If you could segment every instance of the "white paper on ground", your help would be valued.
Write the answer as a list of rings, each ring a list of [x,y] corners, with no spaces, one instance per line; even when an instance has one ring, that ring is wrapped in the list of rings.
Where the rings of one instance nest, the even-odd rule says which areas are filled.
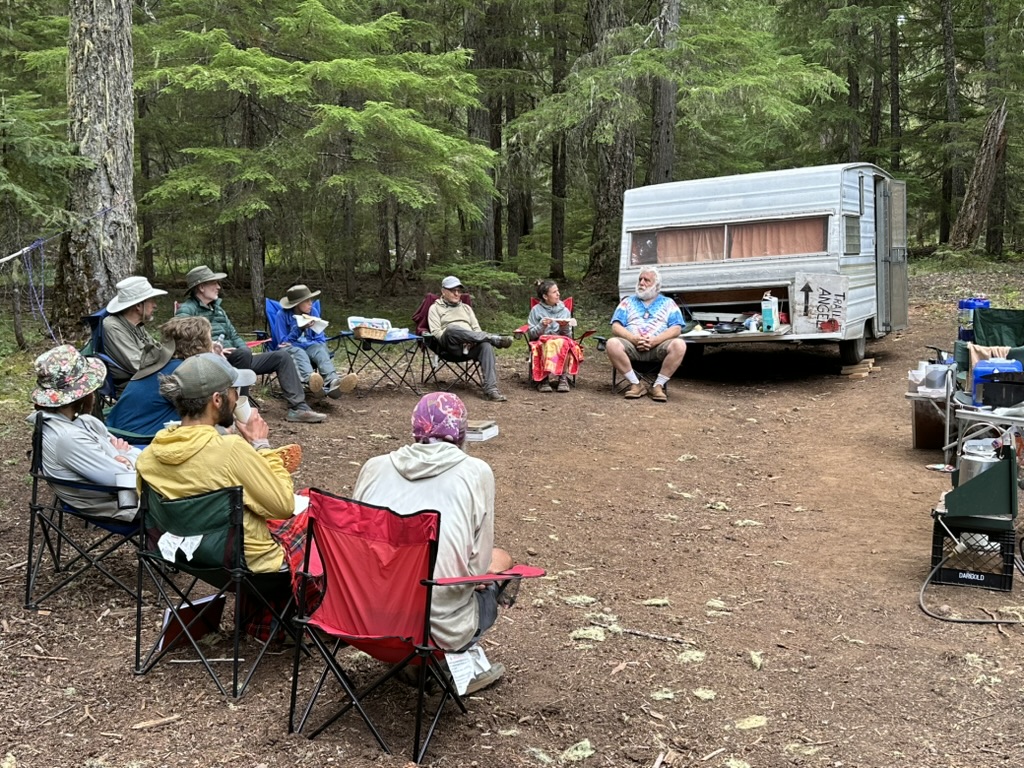
[[[169,533],[164,533],[158,541],[158,547],[164,559],[170,562],[174,562],[176,558],[176,554],[179,549],[185,554],[187,560],[191,560],[194,553],[203,539],[203,535],[184,537]]]
[[[463,653],[446,654],[447,664],[457,691],[460,696],[464,695],[469,683],[478,675],[490,669],[491,665],[482,647],[477,643]]]

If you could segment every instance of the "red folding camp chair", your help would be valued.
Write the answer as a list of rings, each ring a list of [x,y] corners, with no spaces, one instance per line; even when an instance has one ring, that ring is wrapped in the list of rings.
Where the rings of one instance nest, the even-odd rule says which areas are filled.
[[[530,384],[541,380],[534,378],[534,362],[539,353],[543,342],[539,339],[528,341],[530,353],[527,363],[527,380]],[[570,328],[570,335],[580,346],[586,338],[597,333],[593,329],[585,331],[579,338],[575,338],[575,328]],[[514,334],[525,338],[530,326],[527,323],[515,330]],[[572,297],[566,297],[563,302],[572,317],[574,301]],[[535,297],[530,298],[530,309],[537,305],[540,300]],[[570,381],[575,385],[575,375],[570,375]],[[578,359],[582,361],[582,351]]]
[[[467,709],[441,662],[445,651],[432,641],[430,613],[432,589],[456,585],[517,582],[521,578],[544,575],[544,570],[521,565],[500,574],[453,578],[433,578],[440,525],[440,513],[428,509],[404,517],[389,509],[345,499],[317,489],[310,489],[309,524],[303,579],[307,577],[311,551],[317,550],[327,590],[319,607],[308,616],[301,597],[297,623],[325,663],[309,692],[308,702],[296,724],[302,643],[296,647],[289,715],[289,732],[302,732],[331,675],[343,689],[343,706],[307,734],[313,738],[351,709],[356,709],[383,750],[391,751],[363,705],[366,697],[411,664],[416,666],[418,690],[412,760],[421,762],[446,704],[451,699],[464,714]],[[360,689],[342,666],[338,654],[347,644],[391,666],[377,679]],[[428,678],[442,691],[426,736],[421,739]]]

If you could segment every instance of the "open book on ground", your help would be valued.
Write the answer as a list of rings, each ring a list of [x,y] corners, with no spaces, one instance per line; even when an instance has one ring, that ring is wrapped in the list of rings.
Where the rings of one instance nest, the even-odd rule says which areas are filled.
[[[169,650],[187,643],[182,624],[186,625],[193,639],[197,640],[212,632],[218,632],[226,600],[226,594],[219,595],[211,595],[193,600],[190,605],[184,605],[177,611],[182,623],[176,620],[169,608],[165,609],[161,639],[157,651],[165,649]]]
[[[469,420],[467,423],[466,440],[473,442],[485,441],[499,435],[499,429],[497,423],[493,420]]]

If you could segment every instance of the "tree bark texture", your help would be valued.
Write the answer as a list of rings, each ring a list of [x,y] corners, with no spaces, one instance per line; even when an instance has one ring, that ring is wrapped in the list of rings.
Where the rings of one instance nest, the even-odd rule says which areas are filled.
[[[565,222],[565,210],[567,190],[567,160],[566,155],[567,143],[564,131],[560,131],[553,136],[551,143],[551,209],[550,262],[549,277],[558,280],[564,279]],[[568,70],[565,20],[566,0],[554,0],[553,14],[552,93],[562,92],[565,77]]]
[[[898,172],[901,166],[902,136],[900,105],[900,49],[899,40],[900,34],[898,22],[894,18],[889,25],[889,77],[890,136],[891,140],[890,167],[892,172]]]
[[[946,118],[948,127],[946,144],[947,150],[945,161],[946,167],[943,180],[943,197],[941,202],[940,225],[940,243],[949,242],[951,221],[958,202],[963,197],[963,177],[957,145],[961,120],[956,63],[955,35],[952,0],[943,0],[941,6],[942,53],[945,88]]]
[[[664,78],[654,78],[652,84],[652,116],[650,157],[645,185],[662,183],[673,180],[673,169],[675,153],[675,128],[677,120],[677,87],[674,81]],[[656,22],[661,47],[669,51],[676,46],[680,14],[680,0],[663,0],[660,14]]]
[[[860,55],[859,24],[852,22],[848,34],[847,69],[849,118],[847,126],[848,136],[848,148],[847,159],[851,162],[860,161],[860,133],[859,118],[861,106]]]
[[[1001,156],[1005,155],[1007,137],[1005,128],[1007,113],[1007,106],[1005,100],[1000,107],[992,113],[986,125],[981,144],[959,213],[948,242],[952,248],[961,250],[973,247],[980,237],[987,221],[989,203],[996,179]]]
[[[83,316],[114,296],[116,283],[135,271],[137,251],[136,209],[133,188],[134,103],[133,95],[132,4],[126,0],[99,2],[92,0],[70,0],[67,83],[69,139],[94,166],[72,173],[69,207],[77,221],[63,238],[56,273],[55,320],[68,331]]]
[[[872,25],[872,85],[870,115],[869,144],[872,162],[879,162],[879,150],[882,132],[882,105],[884,89],[883,83],[884,61],[884,41],[881,23],[877,21]]]
[[[600,282],[616,280],[621,234],[621,224],[624,192],[634,183],[635,137],[631,127],[619,124],[615,128],[610,142],[596,144],[597,168],[594,196],[594,219],[586,277],[591,281]],[[601,48],[607,44],[607,34],[625,25],[625,13],[620,0],[589,0],[588,7],[589,34],[598,59],[602,58]],[[598,114],[595,119],[602,120],[603,116]]]
[[[470,68],[475,71],[491,68],[492,53],[489,41],[493,39],[495,28],[491,28],[492,4],[488,3],[481,6],[472,5],[466,8],[464,32],[466,47],[474,51]],[[483,215],[480,220],[469,223],[468,247],[472,259],[494,262],[497,257],[495,234],[495,198],[489,194],[478,204]],[[491,146],[492,142],[490,96],[486,89],[479,96],[484,103],[481,108],[468,109],[467,134],[470,139]],[[495,180],[494,169],[489,170],[490,179]]]

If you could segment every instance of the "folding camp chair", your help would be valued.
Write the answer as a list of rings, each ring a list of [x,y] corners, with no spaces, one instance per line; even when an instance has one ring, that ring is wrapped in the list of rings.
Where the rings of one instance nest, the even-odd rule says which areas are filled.
[[[39,416],[36,420],[32,441],[31,470],[32,486],[26,571],[25,607],[34,610],[45,600],[93,568],[135,599],[136,591],[128,582],[116,573],[107,559],[124,545],[136,542],[140,529],[139,522],[127,522],[89,515],[78,510],[61,499],[59,494],[62,489],[94,492],[113,495],[118,493],[119,488],[53,478],[45,475],[42,468],[42,444],[45,419]],[[55,581],[43,577],[48,563],[53,567]]]
[[[287,618],[294,604],[289,570],[257,575],[248,568],[244,557],[243,492],[240,485],[175,500],[164,499],[143,480],[140,512],[143,538],[138,557],[135,675],[145,675],[172,651],[190,647],[224,696],[241,697],[280,629],[295,637],[298,633]],[[228,688],[212,664],[226,660],[209,658],[210,645],[199,640],[208,632],[217,632],[228,593],[234,594],[234,625],[231,637],[231,682]],[[271,617],[267,640],[251,640],[260,647],[240,684],[244,661],[240,653],[243,630],[243,602],[265,609]],[[146,577],[153,583],[159,604],[165,606],[162,625],[156,632],[146,631],[152,620],[143,616],[142,593]],[[198,596],[200,582],[217,591]],[[144,633],[149,648],[144,657],[142,650]],[[275,608],[275,597],[283,600],[283,609]],[[197,547],[188,555],[190,541]],[[188,583],[184,588],[178,585],[180,580]]]
[[[528,343],[530,354],[527,360],[527,374],[526,378],[527,382],[531,384],[535,383],[532,377],[532,364],[534,349],[543,343],[539,340],[529,340]],[[575,328],[570,327],[570,337],[577,341],[580,346],[585,339],[596,333],[596,331],[592,329],[585,331],[577,340],[575,337]],[[515,330],[514,334],[526,338],[529,328],[529,324],[525,324]],[[562,301],[572,317],[574,302],[572,297],[567,297]],[[530,310],[540,302],[536,297],[531,297],[530,302]],[[571,383],[575,385],[575,376],[570,376]]]
[[[432,641],[430,614],[432,590],[452,586],[518,582],[520,578],[544,575],[542,569],[519,565],[502,574],[489,574],[477,577],[434,579],[433,574],[438,544],[441,513],[427,509],[404,517],[389,509],[356,502],[311,488],[308,514],[307,563],[314,546],[320,558],[327,587],[322,604],[309,614],[304,608],[302,596],[296,621],[324,661],[300,718],[296,721],[301,655],[296,649],[289,716],[289,732],[302,732],[320,697],[334,699],[324,688],[331,676],[343,689],[343,705],[307,735],[315,737],[352,708],[358,712],[383,750],[391,751],[363,704],[368,696],[411,664],[417,671],[417,694],[412,759],[421,762],[449,699],[465,714],[466,707],[441,663],[445,651]],[[391,666],[377,679],[360,689],[343,667],[338,652],[347,644]],[[426,689],[428,678],[441,689],[441,697],[425,735],[421,740],[425,716]]]
[[[436,339],[430,334],[428,319],[429,307],[439,298],[437,294],[428,293],[412,318],[416,334],[422,338],[421,342],[423,354],[420,380],[422,385],[450,391],[458,382],[470,386],[484,387],[481,366],[477,360],[467,355],[453,355]],[[446,372],[452,377],[451,383],[445,384],[438,377]],[[462,302],[471,306],[472,302],[470,294],[462,294]]]

